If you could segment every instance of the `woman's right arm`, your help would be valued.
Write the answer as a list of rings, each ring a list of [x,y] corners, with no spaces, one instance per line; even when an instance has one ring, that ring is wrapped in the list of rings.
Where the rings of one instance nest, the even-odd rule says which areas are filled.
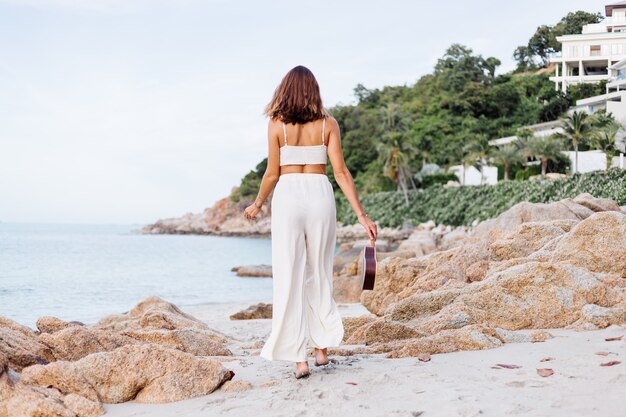
[[[335,118],[329,118],[330,131],[328,145],[328,153],[332,166],[335,180],[343,192],[357,216],[359,222],[366,230],[371,239],[375,239],[377,235],[377,226],[367,215],[364,210],[358,197],[357,191],[351,174],[345,163],[342,150],[339,126]]]
[[[279,129],[277,127],[278,124],[270,120],[268,124],[268,160],[266,169],[262,179],[258,194],[254,202],[244,210],[244,217],[254,220],[264,202],[274,188],[278,180],[280,173],[280,168],[279,164],[280,152],[278,138]]]

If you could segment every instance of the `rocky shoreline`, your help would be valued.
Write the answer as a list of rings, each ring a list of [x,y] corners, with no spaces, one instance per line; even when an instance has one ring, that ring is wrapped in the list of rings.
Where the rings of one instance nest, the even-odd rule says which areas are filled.
[[[416,358],[411,366],[432,361],[430,356],[462,351],[479,351],[528,342],[550,342],[557,333],[578,340],[569,332],[614,330],[605,336],[599,356],[612,356],[595,366],[615,368],[608,381],[600,378],[599,392],[610,391],[607,387],[626,387],[626,374],[622,373],[621,354],[626,354],[626,213],[615,202],[583,194],[575,198],[548,204],[522,203],[472,229],[446,227],[429,222],[379,240],[377,284],[372,292],[358,288],[359,254],[366,241],[360,233],[359,225],[349,227],[350,242],[343,243],[334,261],[334,297],[341,309],[358,305],[357,314],[342,314],[345,330],[343,345],[328,350],[335,360],[329,372],[348,372],[352,363],[371,357],[397,361],[401,358]],[[203,317],[195,317],[164,300],[150,296],[124,314],[108,316],[91,326],[44,316],[37,321],[37,331],[0,316],[0,417],[52,415],[74,417],[103,415],[107,403],[163,403],[205,396],[217,390],[223,393],[255,390],[258,399],[269,386],[281,386],[281,381],[269,380],[257,385],[234,376],[251,364],[267,373],[274,364],[255,360],[270,330],[271,304],[262,303],[215,317],[217,306],[197,312]],[[538,369],[539,378],[549,378],[563,370],[556,364]],[[367,374],[370,380],[391,365],[381,363]],[[282,392],[289,403],[295,388],[290,384]],[[580,359],[572,359],[571,370],[580,369]],[[565,356],[572,347],[564,344],[558,354]],[[403,381],[418,385],[409,371]],[[497,369],[517,369],[515,364],[505,364]],[[285,378],[292,380],[289,368]]]

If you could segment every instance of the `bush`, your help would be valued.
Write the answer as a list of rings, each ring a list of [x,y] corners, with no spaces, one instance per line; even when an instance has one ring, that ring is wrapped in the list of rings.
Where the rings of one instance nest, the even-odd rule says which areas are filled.
[[[562,180],[504,181],[494,185],[450,187],[446,188],[435,186],[422,190],[409,192],[409,206],[406,205],[403,193],[394,191],[370,194],[362,197],[361,201],[368,215],[383,227],[401,227],[405,221],[416,224],[433,219],[437,223],[456,226],[469,225],[476,220],[480,221],[497,216],[519,202],[547,203],[574,197],[582,193],[589,193],[596,197],[609,198],[621,205],[626,205],[626,170],[613,168],[605,172],[595,172],[584,174],[578,174]],[[337,219],[346,225],[356,223],[356,217],[344,196],[341,194],[337,196]]]

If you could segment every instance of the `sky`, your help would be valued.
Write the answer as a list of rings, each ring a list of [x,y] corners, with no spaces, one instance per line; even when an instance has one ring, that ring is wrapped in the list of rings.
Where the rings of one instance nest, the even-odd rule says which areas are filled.
[[[369,88],[410,84],[429,72],[451,43],[460,43],[485,56],[494,56],[503,61],[498,74],[514,69],[512,53],[517,46],[526,44],[538,25],[555,23],[570,11],[602,12],[609,0],[498,0],[398,1],[344,0],[307,2],[300,1],[156,0],[0,0],[0,222],[146,224],[162,218],[200,211],[226,196],[241,178],[267,155],[267,121],[261,113],[284,74],[296,65],[306,65],[318,78],[325,106],[354,103],[353,89],[359,82]]]

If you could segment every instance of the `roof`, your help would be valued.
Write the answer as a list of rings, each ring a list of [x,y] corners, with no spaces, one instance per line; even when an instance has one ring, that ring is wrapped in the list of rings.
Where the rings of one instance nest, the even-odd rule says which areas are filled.
[[[613,9],[620,8],[626,8],[626,1],[622,1],[614,3],[605,6],[605,13],[607,17],[613,16],[612,15],[612,13]]]

